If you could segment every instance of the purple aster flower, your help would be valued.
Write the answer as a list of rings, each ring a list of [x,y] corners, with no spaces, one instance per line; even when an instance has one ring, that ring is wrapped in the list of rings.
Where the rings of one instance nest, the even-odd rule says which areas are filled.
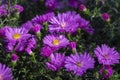
[[[32,22],[36,24],[41,24],[42,25],[44,23],[48,22],[54,15],[54,13],[52,12],[50,12],[39,16],[38,15],[32,19]]]
[[[80,76],[88,70],[86,69],[93,68],[94,68],[94,63],[95,63],[93,58],[89,55],[89,53],[80,54],[80,56],[77,52],[76,54],[73,55],[72,53],[69,57],[66,58],[65,63],[65,67],[67,71],[73,71],[74,73],[75,74]]]
[[[118,63],[119,63],[120,56],[118,52],[113,48],[111,48],[108,46],[104,44],[102,44],[101,48],[100,46],[96,46],[98,47],[94,50],[95,55],[98,59],[99,63],[105,65],[112,65]]]
[[[45,4],[46,8],[47,6],[48,8],[53,10],[53,9],[57,8],[58,3],[57,0],[46,0]]]
[[[58,36],[52,35],[48,35],[43,39],[43,43],[48,46],[52,48],[54,50],[56,50],[60,48],[65,47],[69,44],[69,40],[64,37],[66,36],[62,35],[56,35]]]
[[[52,53],[52,49],[48,46],[44,46],[46,47],[42,47],[41,50],[41,55],[44,57],[49,57]]]
[[[111,66],[107,65],[106,65],[102,67],[99,72],[100,75],[103,75],[103,79],[101,80],[106,80],[113,75],[114,72]]]
[[[55,32],[53,31],[58,32],[67,32],[72,33],[76,31],[77,31],[79,24],[79,19],[81,18],[79,14],[76,14],[76,12],[68,12],[64,13],[60,13],[55,17],[51,18],[51,20],[49,22],[52,24],[48,25],[49,27],[49,31],[51,32]]]
[[[18,59],[18,55],[16,54],[12,54],[11,57],[12,61],[16,63]]]
[[[3,64],[0,64],[0,80],[13,80],[12,72],[11,68],[10,68]]]
[[[90,34],[93,34],[94,33],[94,29],[91,27],[90,22],[82,18],[79,20],[79,27]]]
[[[29,34],[28,35],[28,31],[24,28],[15,28],[7,27],[9,28],[5,29],[5,39],[9,41],[15,41],[15,42],[25,38],[28,37],[32,36]]]
[[[110,21],[110,17],[108,13],[104,13],[100,16],[102,16],[103,20],[108,21]]]
[[[54,53],[56,54],[51,54],[50,57],[50,62],[46,62],[47,67],[53,71],[56,71],[61,69],[64,65],[65,58],[64,54],[58,53]]]
[[[18,11],[15,11],[19,14],[20,13],[25,9],[21,6],[17,4],[12,7],[16,10]]]

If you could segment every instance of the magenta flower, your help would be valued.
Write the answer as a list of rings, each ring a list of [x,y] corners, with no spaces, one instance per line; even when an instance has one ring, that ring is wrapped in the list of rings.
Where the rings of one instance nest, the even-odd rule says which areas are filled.
[[[77,31],[79,25],[79,21],[81,17],[80,16],[79,14],[76,14],[76,12],[68,12],[64,13],[60,13],[55,17],[51,18],[51,20],[49,22],[52,24],[48,25],[50,33],[51,32],[59,32],[57,33],[62,32],[67,32],[72,33],[76,31]]]
[[[87,10],[86,6],[83,4],[82,3],[79,7],[79,10],[83,11],[83,12]]]
[[[110,21],[110,17],[108,13],[103,13],[102,15],[102,19],[106,21]]]
[[[0,80],[13,80],[12,72],[11,68],[7,67],[5,66],[7,65],[1,64],[0,65]]]
[[[44,57],[49,57],[52,53],[52,49],[50,47],[46,46],[44,47],[42,47],[41,50],[41,55]]]
[[[39,34],[42,27],[40,24],[34,24],[34,25],[31,29],[33,32],[37,34],[38,32]]]
[[[65,58],[64,54],[58,53],[54,53],[56,54],[51,54],[50,57],[50,62],[46,62],[47,68],[51,69],[52,71],[56,71],[61,69],[64,65]]]
[[[74,54],[72,54],[66,58],[65,63],[65,67],[67,71],[73,71],[74,73],[75,74],[81,76],[83,76],[81,75],[87,71],[87,69],[92,68],[94,68],[94,64],[95,62],[93,58],[87,53],[81,54],[80,55],[77,53],[73,55]]]
[[[18,58],[18,55],[17,54],[13,54],[12,53],[11,58],[13,62],[17,62]]]
[[[103,75],[103,79],[101,80],[106,80],[113,75],[114,71],[113,71],[112,67],[107,65],[108,66],[104,66],[100,69],[99,74],[102,75]]]
[[[98,47],[94,50],[95,55],[98,59],[99,63],[105,65],[112,65],[118,63],[119,63],[120,56],[118,52],[113,48],[111,48],[108,46],[104,44],[102,44],[100,48],[100,46],[96,46]]]
[[[57,49],[65,47],[69,44],[69,40],[64,37],[66,36],[62,35],[55,35],[57,36],[53,35],[48,35],[43,39],[43,43],[48,46],[52,48],[54,50],[59,50]]]

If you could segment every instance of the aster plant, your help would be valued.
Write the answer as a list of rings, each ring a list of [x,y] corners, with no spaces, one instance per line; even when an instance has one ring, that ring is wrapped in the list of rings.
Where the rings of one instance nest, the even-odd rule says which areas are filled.
[[[66,58],[65,63],[65,67],[67,71],[73,71],[74,74],[81,76],[85,73],[86,73],[87,69],[89,69],[94,68],[94,64],[95,62],[93,58],[89,55],[90,54],[85,52],[84,54],[80,54],[80,55],[77,53],[73,55],[74,54],[72,54]]]

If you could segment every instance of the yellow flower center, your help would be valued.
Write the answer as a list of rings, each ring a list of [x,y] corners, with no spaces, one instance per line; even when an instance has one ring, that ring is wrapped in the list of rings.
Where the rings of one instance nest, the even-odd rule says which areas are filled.
[[[13,34],[13,38],[16,39],[18,39],[22,36],[18,33],[14,33],[16,34]]]
[[[59,43],[60,43],[58,39],[54,39],[53,42],[54,45],[59,45]]]
[[[65,27],[66,25],[65,21],[64,23],[63,21],[61,24],[61,27]]]
[[[2,78],[2,75],[0,75],[0,80],[4,80]]]
[[[79,62],[78,61],[76,65],[79,67],[81,67],[83,65]]]

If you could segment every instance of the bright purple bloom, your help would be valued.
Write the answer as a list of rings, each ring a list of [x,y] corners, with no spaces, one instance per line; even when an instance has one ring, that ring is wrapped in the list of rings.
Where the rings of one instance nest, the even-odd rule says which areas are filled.
[[[9,28],[5,29],[5,39],[8,41],[16,42],[21,40],[22,39],[32,36],[29,34],[28,35],[28,31],[24,28],[15,28],[7,27]]]
[[[106,21],[110,21],[110,17],[108,13],[103,13],[102,15],[102,19]]]
[[[36,24],[41,24],[42,25],[44,23],[48,22],[54,15],[54,13],[52,12],[50,12],[39,16],[38,15],[32,19],[32,22]]]
[[[57,0],[46,0],[45,4],[46,8],[47,6],[48,8],[53,10],[53,9],[57,8],[58,3]]]
[[[99,63],[105,65],[112,65],[118,63],[119,63],[120,56],[118,52],[113,48],[111,48],[108,46],[104,44],[102,44],[100,48],[100,46],[96,46],[98,47],[94,50],[95,55],[98,59]]]
[[[48,46],[52,48],[53,50],[57,50],[57,49],[65,47],[69,44],[69,40],[64,37],[66,36],[62,35],[56,35],[58,36],[52,35],[48,35],[43,39],[43,43]]]
[[[79,14],[76,14],[76,12],[69,12],[71,11],[64,13],[59,13],[56,17],[50,18],[52,19],[48,22],[52,23],[49,25],[49,31],[52,32],[67,32],[71,33],[77,31],[79,25],[79,21],[81,17],[80,16]]]
[[[13,80],[12,72],[11,68],[10,68],[3,64],[0,64],[0,80]]]
[[[83,4],[82,3],[79,7],[80,10],[84,12],[85,11],[87,10],[85,5]]]
[[[61,69],[64,65],[65,58],[64,54],[58,53],[54,53],[56,54],[51,54],[50,57],[50,62],[46,62],[47,67],[53,71],[56,71]]]
[[[44,57],[49,57],[52,53],[52,49],[48,46],[44,46],[46,47],[41,48],[41,55]]]
[[[113,75],[114,72],[111,66],[107,65],[105,66],[104,66],[100,69],[99,74],[102,75],[103,75],[103,79],[101,80],[106,80]]]
[[[11,58],[13,62],[17,62],[18,58],[18,55],[16,54],[12,54]]]
[[[87,69],[92,68],[94,68],[94,64],[95,62],[93,58],[89,55],[89,53],[80,54],[80,56],[77,52],[76,54],[73,55],[72,53],[69,57],[66,58],[65,63],[65,67],[67,71],[73,71],[74,73],[75,74],[81,76],[83,76],[81,75],[87,71]]]
[[[17,4],[13,6],[15,10],[18,10],[16,12],[19,14],[20,13],[25,9],[21,6]]]

